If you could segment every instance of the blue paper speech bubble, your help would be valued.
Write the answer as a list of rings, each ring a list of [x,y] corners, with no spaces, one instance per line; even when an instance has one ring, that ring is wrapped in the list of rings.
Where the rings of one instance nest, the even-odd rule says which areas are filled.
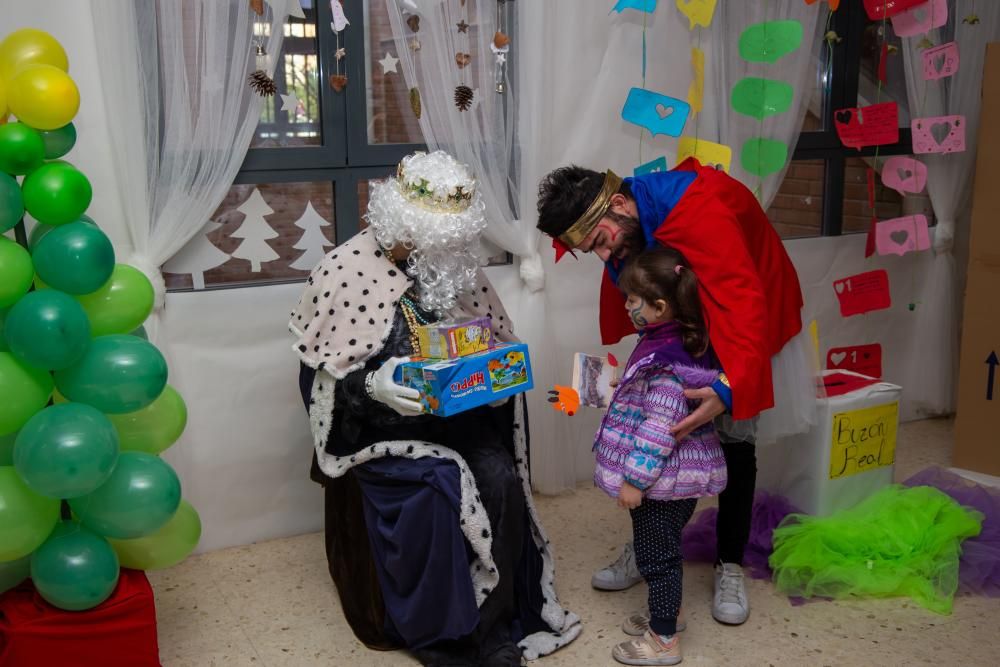
[[[612,10],[620,13],[624,9],[635,9],[651,13],[655,11],[657,0],[618,0]]]
[[[651,173],[667,171],[667,165],[665,156],[660,157],[638,166],[634,168],[633,175],[635,177]]]
[[[690,112],[690,106],[687,102],[665,95],[641,88],[634,87],[630,91],[621,113],[622,118],[627,121],[649,130],[653,135],[662,134],[677,137],[681,134]]]

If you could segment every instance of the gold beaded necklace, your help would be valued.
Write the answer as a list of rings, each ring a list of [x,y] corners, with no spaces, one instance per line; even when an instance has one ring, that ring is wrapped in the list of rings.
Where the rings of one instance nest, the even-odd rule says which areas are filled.
[[[420,344],[418,332],[419,326],[428,324],[425,318],[421,316],[409,292],[400,298],[400,304],[409,332],[409,337],[411,344],[413,356],[420,357]]]

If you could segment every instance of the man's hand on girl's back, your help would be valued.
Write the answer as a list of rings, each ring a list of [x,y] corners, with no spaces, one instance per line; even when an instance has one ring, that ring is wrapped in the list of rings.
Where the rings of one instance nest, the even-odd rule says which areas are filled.
[[[702,401],[698,407],[685,418],[671,428],[671,432],[677,440],[682,439],[701,426],[710,422],[726,411],[726,405],[710,386],[696,389],[688,389],[684,391],[685,398]]]

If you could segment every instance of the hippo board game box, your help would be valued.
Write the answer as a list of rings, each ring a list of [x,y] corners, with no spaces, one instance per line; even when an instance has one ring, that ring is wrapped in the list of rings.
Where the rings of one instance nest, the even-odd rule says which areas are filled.
[[[421,401],[426,412],[440,416],[446,417],[532,389],[533,381],[527,345],[519,344],[499,344],[491,350],[468,356],[446,360],[433,359],[415,360],[402,364],[396,369],[395,378],[397,383],[417,389],[421,394]]]

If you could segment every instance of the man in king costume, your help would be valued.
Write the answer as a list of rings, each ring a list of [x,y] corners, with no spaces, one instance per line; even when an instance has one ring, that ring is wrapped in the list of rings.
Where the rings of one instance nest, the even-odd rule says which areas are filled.
[[[480,268],[479,243],[486,225],[484,205],[469,169],[442,151],[409,155],[399,165],[397,176],[373,185],[366,218],[370,226],[329,253],[314,270],[288,326],[297,338],[294,348],[301,362],[300,385],[314,435],[313,479],[325,486],[326,557],[347,619],[358,638],[372,648],[406,647],[425,665],[477,665],[507,667],[551,652],[575,639],[581,629],[578,616],[562,608],[555,593],[552,552],[533,505],[528,478],[528,433],[523,395],[444,418],[422,413],[417,392],[392,381],[398,363],[420,354],[417,326],[440,320],[482,316],[490,318],[496,341],[515,341],[511,320]]]

